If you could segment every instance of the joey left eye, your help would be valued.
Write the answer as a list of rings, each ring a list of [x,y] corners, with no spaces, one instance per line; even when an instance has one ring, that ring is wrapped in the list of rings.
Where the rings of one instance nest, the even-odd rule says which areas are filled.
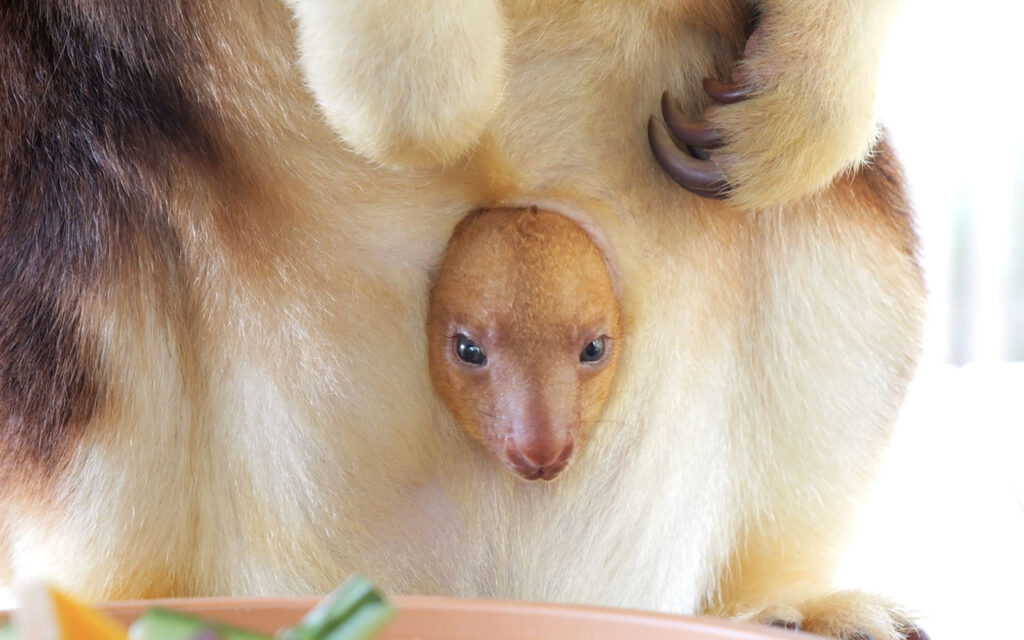
[[[586,345],[583,349],[580,355],[580,362],[585,363],[594,363],[600,361],[604,356],[606,344],[604,338],[597,338]]]
[[[484,366],[487,362],[487,358],[482,348],[475,342],[464,335],[460,334],[456,338],[455,348],[456,354],[461,361],[469,365],[476,366]]]

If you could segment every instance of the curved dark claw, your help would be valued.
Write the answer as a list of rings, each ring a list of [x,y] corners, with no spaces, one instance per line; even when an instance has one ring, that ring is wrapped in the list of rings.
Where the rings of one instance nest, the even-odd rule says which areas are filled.
[[[786,629],[792,631],[799,631],[801,627],[800,623],[794,620],[788,620],[776,619],[768,623],[769,626]]]
[[[728,195],[729,185],[722,171],[710,161],[697,159],[677,147],[667,128],[652,117],[648,124],[648,132],[649,144],[658,163],[672,179],[692,193],[709,198],[723,199]]]
[[[752,93],[752,89],[739,82],[729,83],[724,83],[712,78],[703,78],[703,85],[705,92],[716,101],[723,104],[733,104],[747,99]]]
[[[721,147],[724,142],[717,131],[699,123],[691,121],[683,114],[674,98],[669,92],[665,91],[662,96],[661,105],[662,113],[666,124],[673,135],[680,140],[688,145],[702,149],[711,149]]]
[[[924,632],[924,630],[919,627],[914,626],[911,629],[905,639],[906,640],[930,640],[928,634]]]

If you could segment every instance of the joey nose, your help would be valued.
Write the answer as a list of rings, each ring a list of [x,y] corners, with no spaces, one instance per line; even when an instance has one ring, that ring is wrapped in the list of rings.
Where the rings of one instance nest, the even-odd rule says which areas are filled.
[[[529,438],[522,441],[518,440],[514,443],[520,454],[527,463],[537,468],[548,466],[553,463],[559,454],[562,446],[560,442],[557,443],[549,440],[543,440],[536,438]]]
[[[573,447],[572,437],[565,433],[558,434],[549,429],[543,431],[518,434],[513,438],[512,444],[516,451],[525,463],[537,469],[556,466],[564,462],[570,457]]]

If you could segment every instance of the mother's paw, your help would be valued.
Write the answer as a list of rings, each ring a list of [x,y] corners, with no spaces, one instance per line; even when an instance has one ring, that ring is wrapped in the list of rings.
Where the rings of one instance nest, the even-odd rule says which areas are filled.
[[[927,634],[911,622],[908,616],[890,603],[879,597],[858,592],[840,592],[825,597],[804,602],[798,606],[768,606],[750,615],[738,616],[741,620],[793,630],[799,630],[839,640],[928,640]]]
[[[879,0],[859,0],[842,4],[792,0],[764,0],[760,18],[747,41],[744,53],[728,83],[706,78],[703,89],[711,103],[702,116],[688,118],[671,95],[664,94],[661,107],[666,127],[652,119],[649,125],[650,145],[659,163],[679,184],[704,197],[726,197],[742,208],[756,209],[784,204],[827,187],[838,174],[864,161],[876,137],[875,105],[881,46],[887,33],[892,9]]]
[[[399,3],[388,0],[289,0],[296,19],[301,63],[308,83],[329,123],[355,152],[376,161],[400,166],[429,166],[454,160],[476,141],[499,102],[504,80],[504,28],[500,11],[495,1],[465,2],[458,0],[411,0]]]

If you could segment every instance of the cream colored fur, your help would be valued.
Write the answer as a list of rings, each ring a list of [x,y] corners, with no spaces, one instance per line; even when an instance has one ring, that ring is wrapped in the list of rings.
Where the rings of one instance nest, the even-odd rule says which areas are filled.
[[[493,1],[417,0],[397,7],[386,0],[369,1],[289,0],[296,14],[302,63],[309,83],[329,122],[355,151],[375,160],[417,166],[448,162],[460,156],[478,137],[502,95],[506,30],[500,10]],[[728,145],[711,156],[723,168],[733,188],[731,199],[741,209],[757,209],[784,204],[826,188],[836,176],[863,163],[876,138],[876,97],[882,45],[899,2],[895,0],[828,1],[818,0],[765,0],[758,5],[762,15],[761,27],[732,76],[755,89],[754,97],[739,104],[712,107],[708,122],[722,133]],[[560,25],[537,25],[556,34]],[[576,41],[581,35],[565,32],[562,37]],[[593,6],[595,15],[603,15],[602,7]]]
[[[830,193],[751,216],[686,193],[660,172],[645,144],[644,125],[666,87],[696,109],[700,77],[729,66],[741,29],[737,7],[682,0],[657,6],[622,0],[587,4],[507,2],[499,15],[488,3],[431,3],[421,14],[396,3],[295,1],[296,32],[285,7],[215,3],[224,52],[215,81],[196,87],[222,115],[232,143],[261,188],[218,198],[211,176],[186,168],[173,198],[192,298],[168,311],[160,285],[143,279],[132,292],[103,287],[88,312],[88,332],[104,337],[102,359],[111,388],[103,409],[59,481],[54,502],[8,504],[4,532],[12,579],[42,574],[89,599],[166,595],[323,593],[358,569],[394,592],[535,599],[741,616],[776,607],[831,621],[870,608],[872,633],[903,619],[871,598],[830,600],[832,572],[854,513],[883,451],[917,351],[922,297],[918,271],[895,233],[847,193]],[[452,228],[467,211],[501,203],[543,203],[598,229],[621,291],[627,336],[615,391],[591,441],[555,483],[520,481],[465,438],[430,390],[423,330],[428,286]],[[784,80],[789,103],[770,96],[721,111],[717,117],[734,135],[740,202],[769,204],[819,189],[840,169],[858,161],[872,138],[870,68],[888,8],[868,0],[844,3],[767,2],[765,20],[797,41],[771,36],[751,72]],[[294,70],[297,37],[312,96]],[[460,161],[421,170],[399,165],[456,158]],[[398,165],[395,169],[368,162],[348,149]]]
[[[727,145],[712,157],[722,165],[734,189],[731,197],[738,207],[755,209],[787,203],[827,187],[838,173],[857,167],[865,158],[876,137],[876,96],[882,48],[899,0],[764,0],[762,24],[738,69],[738,77],[756,90],[753,98],[738,104],[713,108],[708,121],[723,134]]]
[[[504,26],[499,8],[493,0],[405,0],[399,4],[388,0],[289,0],[295,13],[302,66],[310,87],[331,124],[355,151],[380,162],[414,165],[430,165],[454,160],[476,140],[492,114],[501,95],[504,72]]]

